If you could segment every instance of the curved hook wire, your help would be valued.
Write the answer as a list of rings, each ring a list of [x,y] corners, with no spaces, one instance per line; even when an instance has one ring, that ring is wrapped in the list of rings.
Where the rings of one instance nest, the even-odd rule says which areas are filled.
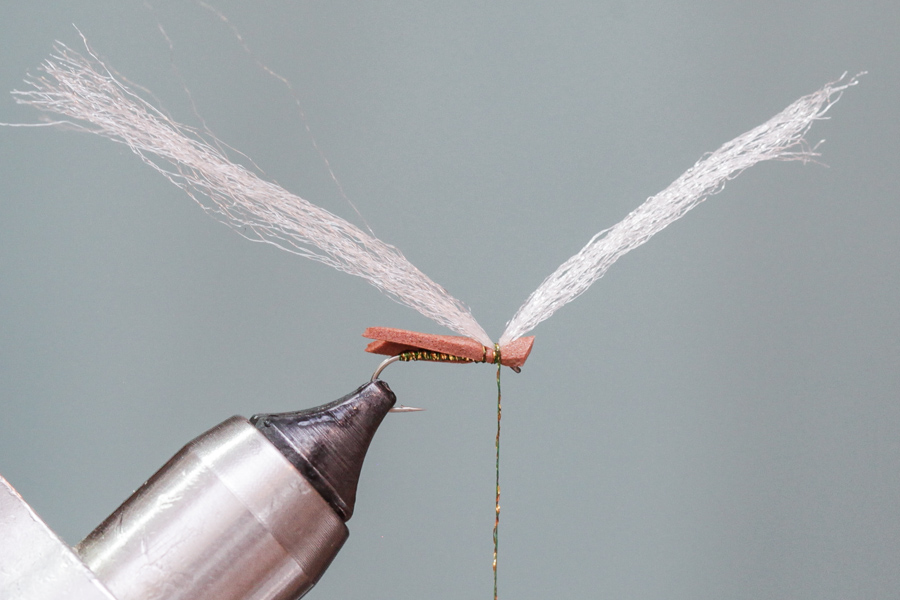
[[[383,370],[389,365],[401,359],[399,355],[387,358],[379,365],[373,374],[370,382],[376,381]],[[388,412],[400,413],[411,412],[418,412],[426,409],[421,408],[405,406],[401,404],[390,409]]]

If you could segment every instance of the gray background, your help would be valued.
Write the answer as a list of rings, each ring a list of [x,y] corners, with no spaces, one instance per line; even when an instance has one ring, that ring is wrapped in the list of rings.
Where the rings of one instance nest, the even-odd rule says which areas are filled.
[[[721,2],[220,2],[257,57],[293,83],[315,138],[351,199],[377,234],[466,303],[495,338],[529,291],[590,238],[667,185],[701,156],[848,70],[871,72],[811,131],[810,140],[827,138],[822,165],[761,164],[617,265],[586,294],[537,328],[535,350],[522,375],[505,374],[502,471],[501,598],[896,598],[900,592],[900,239],[897,9],[894,2],[725,3]],[[362,329],[374,324],[446,333],[357,279],[242,238],[216,222],[123,147],[87,135],[48,129],[0,131],[0,471],[68,542],[76,543],[185,442],[231,415],[309,407],[346,394],[368,378],[379,359],[363,353]],[[368,456],[348,543],[312,598],[486,598],[490,597],[495,372],[489,366],[393,365],[384,376],[403,402],[429,411],[386,420]],[[197,125],[178,75],[182,76],[205,120],[220,138],[254,158],[271,180],[357,223],[361,222],[331,180],[287,90],[260,70],[215,16],[189,2],[94,1],[5,3],[0,21],[0,90],[11,90],[49,54],[54,39],[78,46],[74,22],[117,71],[152,90],[177,119]],[[0,99],[0,121],[34,122],[38,114]],[[156,21],[174,41],[171,54]]]

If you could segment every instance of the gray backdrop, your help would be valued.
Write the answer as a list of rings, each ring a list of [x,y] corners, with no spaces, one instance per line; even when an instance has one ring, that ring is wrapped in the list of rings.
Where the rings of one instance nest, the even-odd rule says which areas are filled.
[[[504,374],[500,582],[502,598],[896,598],[900,592],[900,273],[898,25],[896,2],[723,3],[719,2],[242,2],[218,0],[257,58],[292,81],[317,144],[371,228],[466,303],[494,337],[538,283],[598,231],[611,225],[710,151],[846,71],[870,71],[811,133],[829,166],[764,163],[613,267],[590,291],[537,328],[535,350],[522,375]],[[88,135],[49,129],[4,129],[0,131],[0,406],[0,471],[64,539],[75,544],[188,440],[231,415],[302,408],[338,398],[365,381],[380,360],[363,352],[362,329],[376,324],[447,333],[359,280],[263,245],[250,243],[215,221],[123,147]],[[311,598],[489,598],[493,506],[494,370],[488,366],[401,364],[383,375],[403,402],[429,410],[386,420],[367,458],[348,543]],[[53,40],[79,45],[73,22],[118,72],[151,90],[176,118],[196,125],[179,73],[213,132],[254,159],[273,181],[357,223],[362,223],[330,178],[287,89],[264,74],[215,15],[189,2],[43,1],[4,4],[0,21],[0,90],[11,90],[50,53]],[[33,122],[39,114],[0,99],[0,121]]]

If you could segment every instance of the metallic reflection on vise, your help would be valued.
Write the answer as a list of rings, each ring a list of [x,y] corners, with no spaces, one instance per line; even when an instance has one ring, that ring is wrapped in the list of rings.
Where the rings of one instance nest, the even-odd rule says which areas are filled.
[[[342,399],[316,409],[278,415],[257,415],[250,421],[241,417],[231,418],[186,445],[75,549],[79,556],[118,600],[293,600],[303,595],[317,582],[349,535],[344,521],[352,514],[359,471],[373,434],[396,399],[384,381],[368,383]],[[272,424],[276,423],[281,440],[274,440]],[[313,456],[304,453],[309,447],[317,450]]]

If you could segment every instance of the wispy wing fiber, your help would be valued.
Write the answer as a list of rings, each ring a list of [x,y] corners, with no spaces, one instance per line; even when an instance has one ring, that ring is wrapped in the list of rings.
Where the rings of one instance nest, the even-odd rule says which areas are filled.
[[[410,306],[441,325],[491,347],[492,342],[465,305],[413,266],[398,249],[364,232],[352,224],[258,176],[246,168],[233,162],[195,131],[170,119],[123,84],[89,51],[87,58],[59,43],[54,55],[41,66],[42,74],[28,79],[31,90],[13,92],[17,101],[76,120],[75,126],[127,145],[146,162],[188,193],[201,207],[248,238],[267,243],[365,279],[397,302]]]
[[[842,79],[811,94],[800,98],[770,120],[734,139],[701,159],[663,191],[651,197],[616,225],[595,235],[582,250],[565,262],[534,291],[509,322],[499,342],[503,345],[526,334],[560,308],[580,295],[605,273],[618,258],[640,245],[710,196],[720,191],[727,182],[758,162],[771,159],[807,161],[819,154],[804,141],[804,136],[814,121],[821,118],[839,98],[842,91],[856,83],[856,78]]]

